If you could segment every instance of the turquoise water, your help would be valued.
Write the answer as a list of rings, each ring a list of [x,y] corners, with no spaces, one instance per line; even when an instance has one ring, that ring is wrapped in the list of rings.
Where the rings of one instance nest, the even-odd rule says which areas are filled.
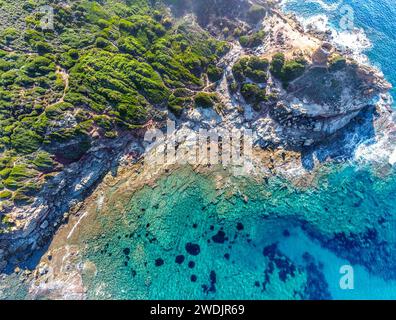
[[[386,78],[393,84],[392,95],[396,99],[396,61],[393,56],[396,51],[396,33],[394,32],[396,25],[396,8],[394,0],[349,0],[317,1],[285,0],[284,10],[294,12],[301,16],[306,18],[320,14],[324,14],[328,17],[332,27],[339,29],[343,12],[339,9],[346,5],[351,6],[354,14],[354,23],[355,27],[364,29],[373,46],[365,52],[373,64],[383,71]],[[341,2],[340,6],[331,7],[331,4],[336,4]]]
[[[333,168],[332,173],[320,179],[316,189],[299,190],[284,181],[274,178],[267,182],[260,182],[227,178],[229,187],[217,191],[212,177],[197,174],[188,169],[181,170],[159,181],[155,189],[147,187],[132,195],[125,211],[116,215],[118,220],[99,237],[90,241],[84,257],[97,265],[97,277],[86,279],[90,298],[133,299],[376,299],[386,298],[396,299],[396,273],[394,224],[396,213],[394,206],[396,190],[396,177],[394,173],[385,179],[376,177],[369,168],[358,168],[347,165]],[[354,269],[354,290],[341,290],[339,283],[341,277],[340,268],[344,265],[351,265]],[[106,226],[112,218],[99,215],[97,223]]]
[[[161,180],[156,189],[146,188],[131,196],[128,206],[113,228],[99,238],[87,249],[86,258],[96,263],[98,275],[87,280],[90,298],[148,299],[396,299],[396,176],[393,167],[385,178],[373,174],[373,169],[351,162],[346,165],[333,166],[328,174],[321,178],[316,187],[300,190],[283,181],[274,178],[268,182],[236,181],[226,190],[220,193],[214,186],[213,178],[195,174],[191,171],[183,170]],[[373,64],[383,71],[386,78],[396,87],[396,62],[393,57],[396,50],[396,7],[391,0],[344,0],[341,5],[349,5],[354,9],[355,26],[364,29],[373,46],[365,52]],[[339,28],[340,10],[324,6],[340,1],[309,1],[291,0],[286,2],[285,9],[307,18],[319,14],[325,14],[334,28]],[[354,273],[354,290],[343,290],[340,286],[340,268],[345,265],[353,266]],[[390,93],[396,98],[396,89]]]

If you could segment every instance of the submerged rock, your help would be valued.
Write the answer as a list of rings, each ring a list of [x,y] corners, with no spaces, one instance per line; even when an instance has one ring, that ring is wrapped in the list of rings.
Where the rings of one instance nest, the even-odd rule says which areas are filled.
[[[187,252],[191,255],[195,256],[199,255],[200,251],[200,246],[198,244],[188,243],[187,243],[185,248]]]

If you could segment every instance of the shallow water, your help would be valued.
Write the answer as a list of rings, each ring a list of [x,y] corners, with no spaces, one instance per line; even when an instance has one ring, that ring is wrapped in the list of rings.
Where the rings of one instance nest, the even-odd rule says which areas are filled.
[[[135,299],[145,298],[154,299],[329,299],[396,298],[395,245],[394,229],[396,182],[394,175],[384,179],[375,177],[368,169],[360,169],[347,166],[333,168],[333,173],[321,179],[316,189],[298,190],[277,179],[265,183],[225,178],[228,185],[221,192],[216,189],[213,177],[197,174],[186,168],[160,180],[154,189],[147,187],[131,196],[127,209],[117,215],[119,219],[99,237],[90,240],[84,258],[94,262],[97,268],[97,277],[85,279],[90,298]],[[355,290],[342,290],[339,285],[341,276],[340,269],[344,265],[352,265],[354,269]],[[351,243],[334,240],[334,235],[344,231]],[[97,223],[106,226],[106,218],[99,217]],[[369,237],[367,230],[375,230]]]

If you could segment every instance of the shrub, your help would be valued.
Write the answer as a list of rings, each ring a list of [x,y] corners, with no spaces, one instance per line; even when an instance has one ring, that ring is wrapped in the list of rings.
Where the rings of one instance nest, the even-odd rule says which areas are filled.
[[[241,59],[235,63],[232,69],[233,74],[235,79],[239,82],[243,82],[246,80],[245,71],[246,68],[249,60],[248,58],[243,58]]]
[[[68,55],[74,60],[77,60],[79,57],[79,51],[75,49],[71,49],[68,51]]]
[[[40,41],[35,43],[35,48],[40,55],[44,55],[44,54],[52,52],[52,46],[49,44],[45,42]]]
[[[262,18],[263,19],[266,13],[266,9],[263,7],[259,5],[255,4],[253,4],[247,13],[247,17],[250,22],[255,24],[259,22]]]
[[[52,117],[52,119],[56,118],[62,114],[67,110],[69,110],[73,109],[73,105],[69,103],[63,102],[59,103],[58,103],[46,108],[45,111],[46,115],[51,119]]]
[[[37,150],[40,146],[42,142],[43,138],[33,131],[20,126],[16,128],[11,136],[11,147],[22,154],[28,154]]]
[[[46,57],[42,56],[37,56],[39,57],[34,57],[26,66],[26,71],[27,71],[29,75],[34,76],[46,75],[50,72],[55,70],[55,66],[51,60]]]
[[[285,82],[289,82],[299,77],[304,73],[305,69],[305,65],[302,64],[298,62],[291,60],[293,61],[287,61],[283,67],[282,72],[282,80]]]
[[[12,192],[8,190],[3,190],[5,191],[1,191],[0,194],[0,200],[4,200],[9,199],[12,197]]]
[[[246,48],[254,48],[259,46],[263,43],[263,39],[265,36],[265,32],[263,31],[259,31],[249,35],[240,36],[239,41],[241,45],[242,46]]]
[[[247,77],[253,81],[259,83],[266,83],[268,78],[267,75],[268,66],[269,66],[268,60],[259,58],[255,57],[248,58],[246,57],[241,59],[236,63],[234,64],[233,69],[233,74],[236,80],[241,83],[245,81]]]
[[[214,106],[215,102],[217,102],[217,98],[216,94],[211,94],[203,92],[201,92],[197,94],[194,99],[196,107],[206,108],[210,108]]]
[[[247,103],[252,104],[257,104],[261,102],[267,101],[267,96],[266,98],[265,90],[261,89],[257,84],[253,84],[247,83],[242,86],[241,91],[242,96],[243,96]]]
[[[44,172],[50,172],[53,168],[55,164],[55,163],[51,157],[47,152],[39,152],[36,156],[32,163],[34,164],[37,169],[38,170]]]
[[[285,60],[283,53],[278,53],[273,56],[271,63],[271,69],[270,67],[271,72],[274,76],[282,81],[285,88],[288,84],[288,83],[296,79],[304,74],[307,62],[303,58],[298,58],[291,60]]]
[[[221,80],[221,79],[223,75],[223,69],[219,67],[211,65],[210,67],[209,65],[207,72],[209,80],[213,82],[217,82],[217,81]]]
[[[4,169],[0,171],[0,177],[3,179],[7,179],[9,175],[11,172],[11,168],[4,168]]]
[[[95,46],[98,48],[104,48],[108,47],[111,43],[106,39],[102,37],[98,37],[95,42]]]
[[[284,65],[285,61],[285,57],[283,53],[276,53],[272,58],[272,60],[270,66],[270,70],[273,75],[278,78],[281,78],[282,74],[282,69]]]
[[[342,57],[342,56],[337,54],[332,57],[331,58],[329,62],[329,69],[332,71],[336,71],[344,69],[346,66],[347,62],[346,58]]]
[[[178,105],[169,104],[168,107],[171,112],[177,117],[180,117],[181,116],[184,109],[182,106]]]

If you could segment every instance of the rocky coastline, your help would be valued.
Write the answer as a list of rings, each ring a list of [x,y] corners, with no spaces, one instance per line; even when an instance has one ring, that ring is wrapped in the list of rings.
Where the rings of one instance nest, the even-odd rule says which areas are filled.
[[[315,180],[316,168],[340,152],[345,142],[350,141],[348,135],[356,127],[368,135],[350,147],[354,151],[366,140],[374,140],[381,145],[385,155],[390,155],[392,146],[396,143],[396,128],[391,107],[392,102],[388,93],[390,86],[379,72],[373,68],[356,62],[353,57],[333,46],[330,39],[311,32],[306,32],[296,20],[271,7],[260,25],[266,32],[263,46],[253,51],[242,47],[239,43],[233,41],[231,50],[218,64],[226,69],[221,79],[204,90],[209,93],[214,92],[220,97],[221,110],[199,108],[189,109],[178,119],[169,113],[169,118],[176,121],[176,135],[180,150],[191,148],[191,141],[187,138],[190,132],[196,132],[200,129],[253,130],[254,157],[252,161],[253,175],[260,177],[280,175],[298,185],[309,185]],[[143,139],[144,132],[133,133],[125,132],[117,140],[97,141],[81,160],[69,166],[49,181],[31,204],[19,207],[15,206],[3,208],[15,225],[8,232],[0,234],[0,270],[8,274],[15,272],[21,275],[24,262],[30,259],[33,252],[46,249],[56,232],[71,233],[70,226],[64,226],[70,221],[77,224],[90,202],[97,204],[98,189],[105,192],[105,187],[127,177],[135,189],[148,184],[155,185],[156,179],[175,170],[179,166],[166,166],[154,168],[144,161],[147,156]],[[276,94],[276,99],[260,103],[259,108],[247,103],[240,92],[231,93],[229,89],[233,74],[233,67],[240,58],[250,56],[268,57],[276,52],[283,52],[287,58],[303,58],[308,62],[304,74],[293,80],[286,89],[279,80],[268,73],[269,79],[264,88],[268,94]],[[84,299],[84,290],[80,272],[93,272],[91,266],[78,266],[58,283],[57,277],[49,279],[48,268],[38,265],[36,270],[25,275],[27,279],[35,279],[39,284],[32,287],[32,297],[38,297],[45,292],[53,290],[58,297]],[[304,160],[304,154],[324,149],[327,153],[327,159],[313,159],[314,165],[308,168]],[[198,172],[209,172],[213,169],[205,165],[197,165],[194,169]],[[342,57],[340,64],[332,69],[331,58]],[[71,261],[78,253],[78,248],[68,248]],[[157,123],[158,128],[164,130],[164,123]],[[62,288],[68,281],[70,286]]]

